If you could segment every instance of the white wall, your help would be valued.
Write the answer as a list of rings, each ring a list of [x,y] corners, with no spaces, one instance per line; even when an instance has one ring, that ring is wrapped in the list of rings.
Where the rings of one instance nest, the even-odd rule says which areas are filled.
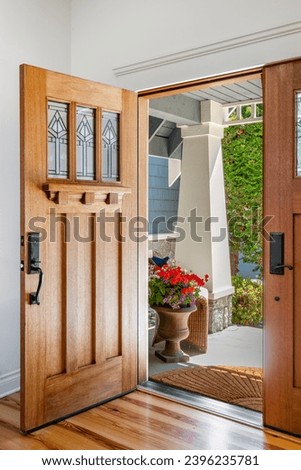
[[[301,55],[301,15],[300,0],[161,0],[71,0],[72,8],[72,70],[73,74],[137,90],[155,86],[187,80],[263,64],[268,62]]]
[[[19,64],[26,63],[64,72],[70,72],[70,0],[0,0],[0,101],[1,105],[0,122],[0,272],[0,396],[12,391],[18,387],[19,377],[19,325],[20,321],[19,288],[19,133]]]

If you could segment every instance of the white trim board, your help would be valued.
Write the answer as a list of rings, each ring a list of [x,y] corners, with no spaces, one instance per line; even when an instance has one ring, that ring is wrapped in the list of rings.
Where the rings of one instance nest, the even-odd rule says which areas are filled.
[[[1,376],[0,377],[0,398],[1,398],[8,395],[20,390],[20,370],[16,370],[16,371],[5,374]]]
[[[120,77],[151,69],[198,58],[204,56],[227,51],[254,44],[262,43],[268,41],[286,36],[295,35],[301,33],[301,20],[276,27],[263,30],[253,33],[218,42],[195,48],[139,62],[115,68],[113,70],[116,77]]]

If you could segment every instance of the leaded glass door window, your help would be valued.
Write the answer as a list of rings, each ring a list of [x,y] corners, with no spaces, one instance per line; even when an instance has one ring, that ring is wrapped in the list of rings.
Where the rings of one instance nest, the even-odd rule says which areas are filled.
[[[69,108],[68,104],[59,102],[49,101],[48,104],[48,178],[52,178],[67,179],[69,176],[69,160],[68,156],[69,150],[68,136],[69,130]]]
[[[119,181],[119,117],[118,113],[108,112],[103,112],[102,119],[102,164],[103,162],[102,171],[102,179],[105,181]]]
[[[48,109],[47,124],[48,140],[47,175],[48,179],[65,180],[69,182],[89,183],[121,183],[120,166],[120,113],[109,110],[87,106],[73,102],[66,103],[48,99]]]
[[[76,175],[78,180],[96,180],[95,149],[95,111],[94,109],[77,106],[76,113],[76,153],[77,171]]]
[[[295,123],[296,127],[296,176],[301,176],[301,91],[297,91],[295,100],[296,118]]]

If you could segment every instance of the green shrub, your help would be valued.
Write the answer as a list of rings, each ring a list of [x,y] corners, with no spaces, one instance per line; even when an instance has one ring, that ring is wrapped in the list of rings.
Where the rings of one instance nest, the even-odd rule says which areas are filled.
[[[257,326],[262,324],[262,283],[243,278],[238,275],[232,277],[232,283],[235,290],[232,299],[232,323],[236,324],[252,326]]]

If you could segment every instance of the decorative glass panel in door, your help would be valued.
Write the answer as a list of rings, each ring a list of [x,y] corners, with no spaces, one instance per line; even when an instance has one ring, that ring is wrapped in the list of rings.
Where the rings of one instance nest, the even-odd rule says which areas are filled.
[[[95,110],[90,108],[77,106],[76,111],[76,145],[77,167],[77,180],[96,180],[95,149]]]
[[[68,152],[68,132],[69,110],[69,105],[65,103],[50,101],[48,103],[48,178],[54,178],[67,179],[69,175]]]
[[[296,176],[301,176],[301,91],[296,92]]]
[[[119,157],[119,113],[107,112],[104,111],[102,117],[102,159],[103,163],[102,174],[102,180],[116,182],[120,180]]]

